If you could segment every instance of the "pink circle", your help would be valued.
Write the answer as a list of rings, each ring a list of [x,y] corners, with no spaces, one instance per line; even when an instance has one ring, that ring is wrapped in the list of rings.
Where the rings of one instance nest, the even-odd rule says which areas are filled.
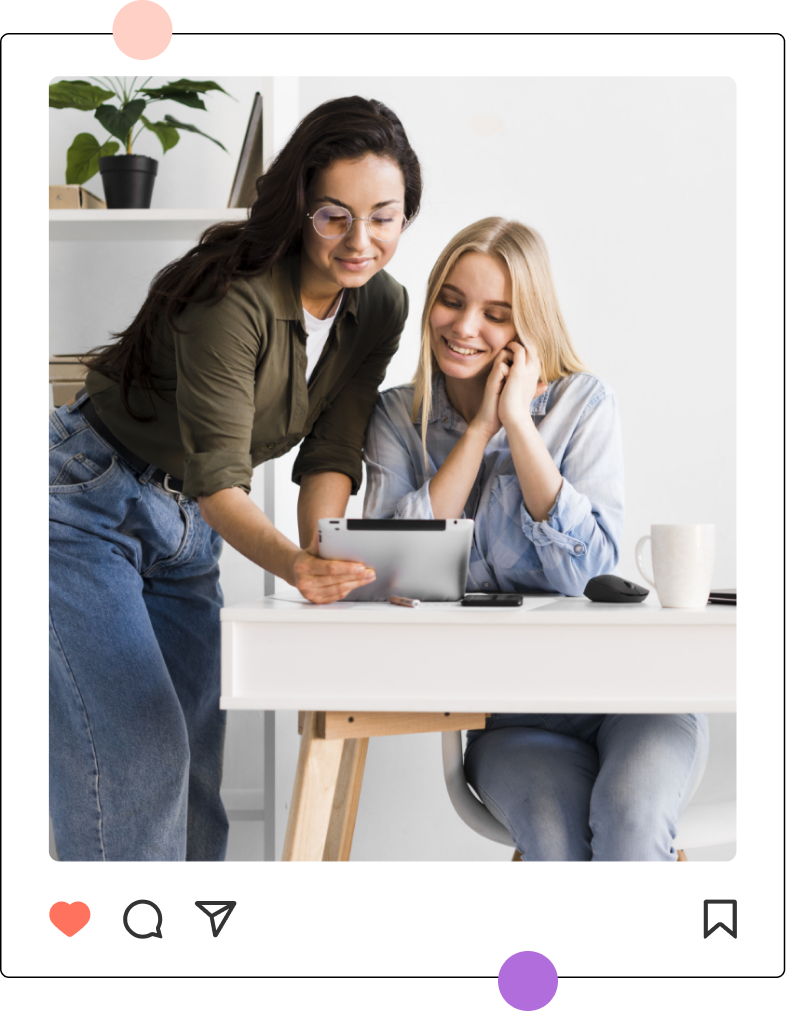
[[[113,35],[118,48],[127,56],[140,60],[148,60],[161,54],[169,45],[172,35],[172,24],[168,13],[159,5],[149,0],[135,0],[120,9],[113,22]]]

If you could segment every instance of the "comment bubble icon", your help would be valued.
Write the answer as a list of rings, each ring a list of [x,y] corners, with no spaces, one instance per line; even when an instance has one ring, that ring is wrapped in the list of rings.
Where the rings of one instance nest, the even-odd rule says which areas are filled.
[[[503,963],[498,976],[498,986],[500,994],[507,1003],[518,1011],[537,1011],[549,1004],[557,992],[559,980],[556,968],[546,956],[534,951],[521,951],[511,956]]]
[[[153,937],[161,939],[162,913],[158,906],[150,900],[135,900],[125,910],[123,916],[123,924],[128,933],[139,939],[145,939]]]

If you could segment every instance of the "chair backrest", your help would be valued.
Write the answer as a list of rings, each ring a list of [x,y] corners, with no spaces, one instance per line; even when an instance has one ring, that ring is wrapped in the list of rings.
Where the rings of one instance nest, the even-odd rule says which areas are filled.
[[[736,800],[710,803],[693,803],[688,805],[679,820],[676,837],[673,845],[677,849],[688,849],[705,847],[736,842]]]
[[[466,781],[464,770],[461,730],[442,732],[442,749],[444,776],[449,797],[460,818],[473,830],[486,838],[510,847],[514,845],[512,838],[507,830],[472,793]]]

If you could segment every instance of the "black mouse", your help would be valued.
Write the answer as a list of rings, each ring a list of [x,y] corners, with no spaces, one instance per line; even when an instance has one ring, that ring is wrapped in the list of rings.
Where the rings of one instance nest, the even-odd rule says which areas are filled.
[[[650,590],[615,575],[607,574],[594,577],[585,585],[584,593],[590,600],[598,602],[623,603],[642,602],[648,595]]]

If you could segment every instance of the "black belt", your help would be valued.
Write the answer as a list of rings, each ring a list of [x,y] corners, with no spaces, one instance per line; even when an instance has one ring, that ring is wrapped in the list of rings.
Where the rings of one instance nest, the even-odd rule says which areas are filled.
[[[140,458],[117,439],[108,427],[103,423],[90,399],[86,399],[80,406],[81,412],[90,425],[102,439],[115,449],[123,460],[136,470],[143,472],[152,466]],[[183,487],[183,481],[173,477],[158,467],[150,477],[150,479],[160,484],[168,491],[182,493]],[[85,391],[81,390],[77,396],[78,397]]]

